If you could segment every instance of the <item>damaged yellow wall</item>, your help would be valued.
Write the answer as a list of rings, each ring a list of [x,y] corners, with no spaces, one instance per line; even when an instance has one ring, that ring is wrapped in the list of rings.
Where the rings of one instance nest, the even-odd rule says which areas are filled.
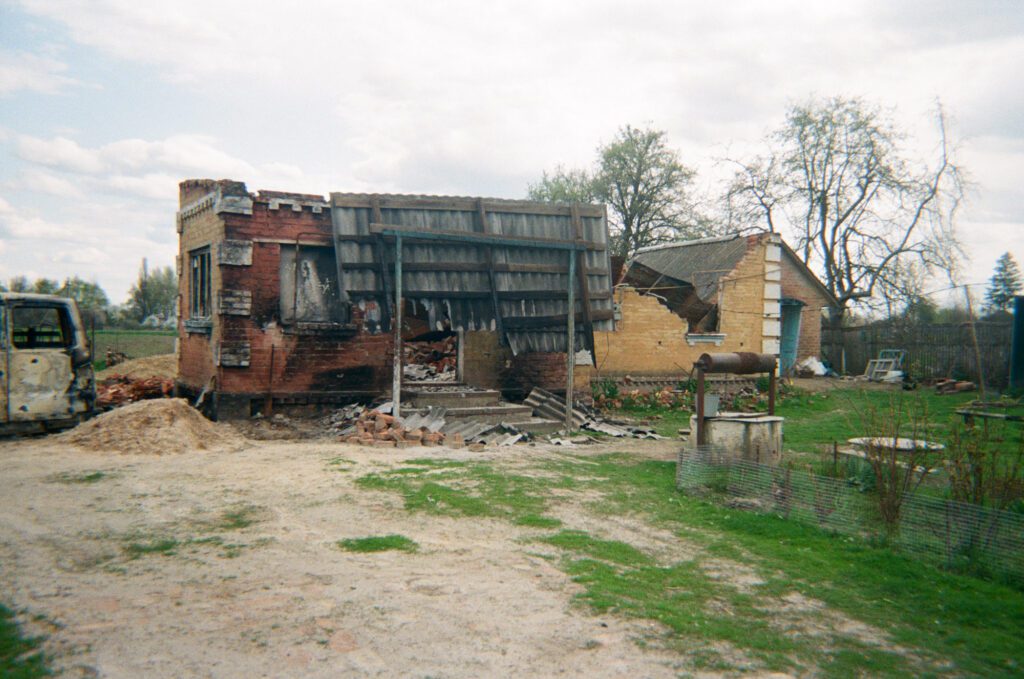
[[[766,282],[765,277],[765,247],[759,244],[750,250],[731,273],[722,279],[720,290],[720,331],[724,336],[719,344],[687,341],[687,322],[671,311],[654,296],[640,294],[631,287],[618,287],[615,292],[615,300],[622,312],[613,332],[595,332],[596,374],[609,377],[631,374],[637,376],[646,374],[689,373],[695,361],[704,353],[743,351],[761,352],[764,336]]]

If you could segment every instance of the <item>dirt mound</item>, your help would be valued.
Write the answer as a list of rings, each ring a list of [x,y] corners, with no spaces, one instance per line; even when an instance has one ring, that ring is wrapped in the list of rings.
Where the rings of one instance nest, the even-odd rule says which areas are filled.
[[[143,379],[153,377],[173,379],[176,375],[177,369],[176,354],[162,354],[136,359],[132,359],[105,369],[96,374],[97,382],[116,376],[123,376],[135,379]]]
[[[82,424],[61,436],[68,443],[96,452],[131,454],[172,454],[190,451],[236,446],[242,444],[242,438],[231,428],[211,422],[194,409],[183,399],[161,399],[142,401],[113,410]]]

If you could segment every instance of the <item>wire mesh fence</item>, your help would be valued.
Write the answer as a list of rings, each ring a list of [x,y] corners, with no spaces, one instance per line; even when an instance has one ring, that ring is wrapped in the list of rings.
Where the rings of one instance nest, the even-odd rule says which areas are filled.
[[[680,451],[677,472],[677,488],[686,491],[710,491],[727,498],[727,505],[737,508],[774,514],[834,532],[868,538],[884,534],[884,528],[871,496],[845,478],[834,478],[787,466],[773,466],[736,458],[719,448],[703,447]],[[1024,580],[1024,514],[1000,510],[920,494],[905,497],[900,512],[900,524],[891,542],[900,550],[951,568],[970,568]]]

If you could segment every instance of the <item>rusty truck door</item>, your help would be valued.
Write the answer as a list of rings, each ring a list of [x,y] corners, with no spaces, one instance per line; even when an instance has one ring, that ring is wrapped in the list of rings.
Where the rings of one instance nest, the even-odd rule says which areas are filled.
[[[74,375],[70,350],[74,339],[74,331],[66,309],[60,306],[26,305],[15,304],[8,308],[10,335],[8,354],[7,388],[8,398],[7,410],[9,422],[21,422],[64,419],[74,417],[79,409],[75,407],[73,392]]]
[[[8,387],[9,349],[7,315],[7,310],[5,304],[0,304],[0,425],[9,421],[8,404]]]

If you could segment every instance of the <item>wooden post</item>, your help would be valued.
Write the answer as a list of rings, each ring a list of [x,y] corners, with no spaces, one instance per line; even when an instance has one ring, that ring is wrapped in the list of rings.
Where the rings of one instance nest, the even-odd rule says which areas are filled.
[[[579,250],[576,256],[578,266],[576,274],[579,280],[585,336],[585,342],[591,353],[593,363],[596,367],[596,356],[589,284],[587,277],[586,250]],[[571,218],[574,236],[577,242],[583,242],[584,238],[583,226],[578,203],[573,203],[571,210]]]
[[[396,236],[395,243],[395,267],[394,271],[395,291],[394,336],[392,399],[393,406],[392,415],[397,419],[400,415],[401,389],[402,377],[402,317],[403,313],[402,290],[402,236]]]
[[[776,367],[773,367],[769,374],[769,393],[768,414],[772,417],[775,413],[775,407],[777,384]]]
[[[566,391],[566,431],[572,431],[574,427],[573,416],[573,401],[575,354],[575,289],[576,285],[575,276],[576,252],[571,250],[568,253],[568,273],[567,294],[568,298],[567,323],[567,368]]]
[[[703,367],[697,366],[697,373],[696,415],[696,428],[697,446],[701,446],[705,444],[706,440],[706,435],[704,421],[705,410],[704,406],[705,388],[705,375]]]

